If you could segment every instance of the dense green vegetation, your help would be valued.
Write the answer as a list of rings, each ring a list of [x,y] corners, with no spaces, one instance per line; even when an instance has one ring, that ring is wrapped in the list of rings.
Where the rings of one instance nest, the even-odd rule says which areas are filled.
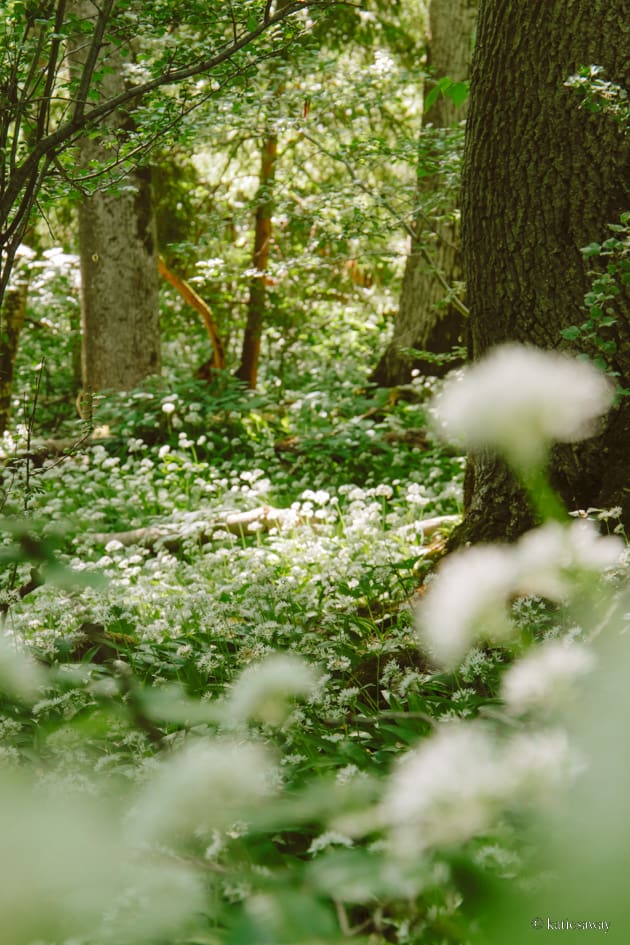
[[[439,239],[457,239],[464,123],[431,127],[431,108],[442,95],[461,108],[469,85],[427,68],[430,5],[409,0],[358,8],[340,3],[106,3],[88,11],[58,3],[44,10],[12,0],[0,14],[0,138],[0,317],[0,669],[0,945],[321,945],[349,940],[366,945],[520,945],[545,931],[598,932],[614,942],[627,942],[627,719],[628,557],[623,508],[573,507],[555,461],[564,449],[578,480],[596,479],[581,443],[613,456],[611,416],[624,434],[628,213],[620,211],[576,251],[587,296],[544,326],[548,344],[503,344],[443,378],[411,370],[408,382],[386,389],[368,380],[389,342],[403,286],[408,241],[461,319],[482,307],[464,294],[459,261],[450,273],[435,268]],[[121,351],[109,343],[136,318],[137,285],[120,277],[123,320],[86,310],[90,264],[122,265],[105,257],[121,234],[104,228],[98,252],[86,253],[86,219],[112,216],[130,195],[131,231],[144,232],[145,265],[155,281],[161,268],[159,329],[128,333],[131,361],[153,345],[162,361],[135,385],[92,383],[85,336],[106,323],[95,348],[110,379]],[[597,67],[585,65],[559,89],[613,135],[627,132],[627,95]],[[514,540],[467,544],[459,529],[472,497],[475,510]],[[443,374],[467,352],[455,349],[410,353]],[[246,371],[243,340],[255,316],[260,350]],[[126,78],[123,93],[107,85],[118,68]],[[532,342],[517,325],[506,341]],[[108,40],[88,50],[100,23]],[[498,477],[483,478],[498,455]]]

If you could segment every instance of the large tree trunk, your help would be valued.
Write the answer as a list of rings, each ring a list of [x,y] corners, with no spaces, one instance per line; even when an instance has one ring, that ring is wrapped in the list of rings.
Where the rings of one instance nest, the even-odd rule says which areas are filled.
[[[82,288],[83,376],[85,388],[92,391],[107,389],[128,390],[148,376],[159,372],[161,367],[156,233],[151,204],[150,169],[138,169],[126,178],[125,185],[134,189],[119,193],[101,192],[84,199],[79,210],[79,222]]]
[[[151,374],[159,373],[161,366],[159,319],[158,255],[155,217],[153,212],[150,168],[139,168],[131,173],[115,188],[101,189],[82,199],[79,209],[79,232],[82,286],[83,382],[86,390],[129,389]],[[105,133],[97,138],[83,138],[80,144],[80,166],[88,169],[93,161],[106,166],[116,153],[116,136],[123,135],[132,122],[132,116],[115,114],[105,122]],[[109,48],[103,58],[107,68],[100,87],[101,95],[110,98],[123,91],[125,86],[122,58],[116,50]],[[82,0],[78,5],[82,18],[94,17],[94,7],[90,0]],[[81,47],[78,41],[73,56],[80,63]]]
[[[445,285],[461,293],[462,265],[459,226],[458,194],[453,186],[446,190],[443,153],[440,144],[445,140],[440,130],[450,128],[466,117],[466,102],[458,106],[448,95],[442,94],[425,113],[421,144],[423,144],[417,198],[420,209],[414,222],[415,236],[406,263],[398,313],[392,340],[370,378],[385,387],[409,382],[413,369],[429,374],[442,373],[439,365],[404,353],[410,347],[439,354],[448,352],[465,340],[466,324],[460,306],[448,300]],[[469,78],[479,0],[431,0],[429,12],[429,64],[436,80],[446,76],[454,82],[463,82]]]
[[[629,147],[619,123],[606,111],[595,114],[583,109],[575,92],[563,84],[581,65],[598,64],[605,68],[607,79],[629,87],[630,18],[623,0],[505,3],[500,0],[482,0],[473,72],[463,176],[463,235],[473,357],[478,358],[499,342],[514,340],[547,348],[568,347],[561,337],[561,329],[584,322],[583,300],[592,280],[580,248],[611,236],[606,224],[619,222],[619,215],[630,208]],[[630,525],[627,473],[630,456],[630,400],[626,397],[610,414],[604,434],[577,446],[556,447],[551,476],[569,508],[622,506],[626,525]],[[531,515],[511,476],[493,456],[483,455],[469,460],[467,517],[457,537],[458,542],[513,538],[531,523]],[[615,329],[618,350],[611,365],[626,388],[630,383],[630,330],[627,311],[620,304]]]

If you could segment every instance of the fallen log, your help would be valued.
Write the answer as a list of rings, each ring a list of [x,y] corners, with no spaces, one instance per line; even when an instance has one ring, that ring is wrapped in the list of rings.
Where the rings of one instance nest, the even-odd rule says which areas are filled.
[[[82,534],[82,540],[107,546],[110,542],[116,542],[125,547],[136,545],[151,549],[162,548],[171,551],[177,551],[187,539],[193,538],[199,545],[210,543],[217,531],[223,531],[242,537],[261,531],[267,532],[275,528],[281,529],[302,525],[315,525],[318,521],[312,516],[299,512],[292,508],[284,509],[265,505],[241,512],[228,510],[211,518],[205,518],[197,514],[180,522],[169,522],[118,532],[90,532]],[[458,515],[445,515],[422,520],[419,524],[425,539],[442,530],[447,529],[461,521]]]
[[[240,512],[227,511],[210,519],[197,515],[179,523],[172,522],[153,525],[120,532],[87,533],[83,537],[93,543],[106,545],[112,542],[118,542],[124,546],[139,545],[149,548],[162,547],[172,551],[177,550],[186,539],[193,537],[200,544],[208,544],[219,529],[242,537],[257,531],[268,531],[273,528],[289,527],[299,524],[306,524],[310,519],[292,509],[281,509],[268,506],[261,506],[256,508]]]

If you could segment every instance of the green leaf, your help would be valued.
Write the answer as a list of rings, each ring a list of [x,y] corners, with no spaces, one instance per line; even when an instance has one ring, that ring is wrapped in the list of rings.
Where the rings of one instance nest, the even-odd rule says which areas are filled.
[[[581,334],[581,329],[577,326],[571,326],[561,330],[561,335],[564,339],[572,341],[577,340]]]
[[[440,86],[436,85],[429,93],[425,98],[424,103],[424,111],[427,112],[433,105],[437,100],[441,92]]]
[[[297,942],[313,942],[336,938],[337,923],[331,909],[315,896],[292,890],[279,890],[276,896],[266,895],[252,907],[245,904],[243,911],[228,933],[227,940],[228,945],[293,945]]]
[[[469,82],[458,82],[452,84],[445,90],[445,94],[451,99],[456,106],[460,106],[467,100],[469,93]]]

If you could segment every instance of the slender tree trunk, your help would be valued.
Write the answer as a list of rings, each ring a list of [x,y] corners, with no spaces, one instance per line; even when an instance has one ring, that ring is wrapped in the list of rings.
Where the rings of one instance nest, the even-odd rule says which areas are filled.
[[[161,366],[159,315],[158,257],[156,225],[152,202],[150,169],[145,167],[132,172],[114,188],[101,189],[82,199],[79,209],[79,234],[82,284],[83,382],[86,390],[129,389],[151,374],[159,373]],[[109,164],[116,152],[117,140],[133,124],[133,116],[117,114],[106,120],[104,133],[96,138],[85,137],[81,140],[79,163],[82,168],[89,168],[92,163]],[[102,57],[106,69],[100,88],[102,97],[112,97],[125,89],[124,63],[117,50],[108,48]],[[76,6],[83,18],[93,18],[95,9],[91,0],[81,0]],[[75,44],[73,55],[75,62],[81,62],[80,38]]]
[[[253,263],[254,273],[251,279],[247,309],[247,320],[244,334],[240,365],[234,375],[246,383],[250,389],[255,389],[257,382],[257,374],[266,303],[266,282],[272,234],[272,216],[273,204],[272,193],[276,168],[278,143],[276,134],[269,134],[263,141],[261,156],[261,165],[255,224]]]
[[[603,65],[606,78],[629,88],[628,53],[630,46],[630,19],[623,0],[571,0],[506,4],[500,0],[482,0],[473,72],[463,177],[463,235],[473,357],[478,358],[499,342],[513,340],[546,348],[569,347],[561,338],[561,329],[584,322],[583,300],[592,280],[580,248],[611,236],[606,224],[619,222],[619,215],[630,208],[629,141],[612,115],[582,110],[577,94],[563,83],[583,65]],[[569,508],[622,506],[627,527],[630,523],[630,508],[627,475],[630,458],[630,399],[626,397],[611,413],[603,434],[580,445],[556,447],[552,465],[552,478]],[[469,463],[467,516],[456,540],[460,542],[513,538],[531,523],[531,515],[510,475],[494,456],[474,456]],[[616,350],[612,365],[624,387],[630,386],[630,327],[626,300],[617,307]]]
[[[399,307],[392,340],[370,378],[384,387],[408,382],[414,369],[427,374],[443,373],[444,368],[404,352],[411,348],[442,354],[463,343],[466,332],[465,319],[459,307],[449,300],[445,282],[458,296],[462,296],[463,278],[459,227],[458,190],[451,185],[444,199],[445,183],[443,146],[444,136],[439,130],[450,128],[466,117],[466,103],[457,106],[451,98],[443,93],[425,113],[423,123],[425,127],[421,137],[422,152],[417,198],[420,209],[414,221],[415,236],[405,267]],[[463,82],[469,78],[479,0],[430,0],[429,64],[436,80],[446,76],[454,82]]]
[[[25,278],[6,289],[0,315],[0,435],[6,430],[10,416],[15,363],[19,341],[25,319],[28,289],[28,283]]]

